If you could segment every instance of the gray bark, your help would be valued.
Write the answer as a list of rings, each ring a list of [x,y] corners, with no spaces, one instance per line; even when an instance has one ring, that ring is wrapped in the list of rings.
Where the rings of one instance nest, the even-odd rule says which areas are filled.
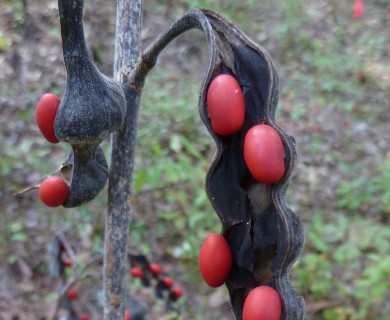
[[[130,218],[130,200],[132,192],[132,186],[137,123],[140,100],[140,94],[131,89],[125,80],[128,73],[140,58],[140,42],[142,22],[142,0],[117,0],[116,34],[115,45],[114,79],[121,83],[126,96],[126,104],[127,110],[125,120],[121,129],[112,136],[111,146],[112,150],[111,163],[109,175],[108,208],[105,230],[105,239],[103,283],[105,300],[104,307],[104,319],[109,320],[123,319],[125,307],[126,289],[124,278],[128,267],[127,256],[128,233]]]

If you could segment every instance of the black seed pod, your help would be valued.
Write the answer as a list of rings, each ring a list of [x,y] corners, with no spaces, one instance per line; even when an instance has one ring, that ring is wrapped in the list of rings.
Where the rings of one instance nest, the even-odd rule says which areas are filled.
[[[58,0],[64,59],[67,72],[67,84],[64,96],[59,107],[54,124],[56,139],[73,144],[98,144],[111,132],[115,131],[122,125],[125,114],[125,99],[123,91],[119,84],[101,74],[93,62],[85,42],[82,19],[83,9],[83,0]]]
[[[100,146],[89,148],[74,148],[68,160],[69,162],[73,164],[73,172],[70,189],[70,192],[67,200],[63,206],[68,208],[75,207],[94,199],[103,188],[106,183],[108,176],[108,167],[104,153]]]
[[[234,315],[237,320],[241,320],[246,297],[253,288],[262,285],[270,286],[276,289],[282,301],[282,320],[300,320],[304,318],[304,300],[292,285],[289,276],[290,267],[302,250],[304,239],[303,226],[298,217],[288,208],[285,197],[287,187],[296,158],[294,139],[282,131],[275,123],[275,111],[278,103],[279,85],[277,74],[270,57],[266,51],[254,43],[242,32],[229,22],[214,12],[207,10],[194,10],[188,14],[191,21],[196,19],[198,26],[206,32],[210,50],[210,63],[200,94],[199,109],[201,117],[217,145],[217,151],[206,177],[206,192],[222,224],[222,234],[228,242],[233,256],[232,270],[226,282]],[[256,181],[247,168],[244,158],[244,140],[249,128],[259,124],[266,124],[276,130],[283,144],[285,174],[279,182],[271,184],[264,184]],[[219,74],[228,74],[234,77],[241,87],[244,96],[246,113],[243,125],[239,131],[229,136],[222,136],[215,133],[212,128],[208,112],[206,97],[211,81]]]
[[[73,149],[69,160],[73,162],[73,172],[70,189],[70,193],[64,207],[75,207],[91,200],[103,189],[108,177],[108,168],[104,153],[99,145],[108,134],[119,129],[124,121],[126,106],[125,96],[120,85],[100,73],[95,65],[87,48],[83,30],[83,0],[58,0],[64,60],[67,73],[67,84],[63,98],[57,112],[54,124],[55,134],[58,140],[69,143]]]

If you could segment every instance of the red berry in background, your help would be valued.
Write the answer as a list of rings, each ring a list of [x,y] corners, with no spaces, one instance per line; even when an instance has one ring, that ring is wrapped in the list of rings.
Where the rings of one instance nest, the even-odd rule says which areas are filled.
[[[177,298],[179,298],[183,296],[183,292],[181,288],[175,288],[171,291],[173,295]]]
[[[249,170],[256,180],[262,183],[269,184],[275,183],[282,179],[285,173],[284,154],[284,150],[282,141],[277,131],[269,125],[263,124],[252,127],[247,133],[244,142],[244,159]]]
[[[206,283],[211,287],[218,287],[222,285],[226,280],[230,272],[232,264],[232,256],[231,251],[229,245],[224,237],[219,234],[212,234],[207,237],[202,246],[200,250],[199,257],[199,267],[202,275]]]
[[[45,179],[41,184],[39,190],[39,196],[43,203],[50,207],[55,207],[63,205],[66,201],[68,197],[69,193],[69,188],[66,182],[61,178],[56,176],[52,176]]]
[[[357,78],[360,83],[362,83],[366,82],[366,76],[365,72],[361,70],[361,72],[360,70],[357,74]]]
[[[167,288],[171,288],[173,286],[174,282],[172,278],[168,277],[164,277],[162,280],[163,285]]]
[[[130,313],[128,309],[126,309],[124,315],[124,320],[130,320]]]
[[[155,263],[151,263],[149,266],[149,268],[152,273],[153,274],[157,276],[161,274],[161,269],[160,265],[159,265]]]
[[[54,122],[59,105],[61,101],[58,97],[52,94],[48,93],[42,96],[37,105],[36,112],[36,117],[37,125],[39,129],[43,135],[49,142],[53,143],[57,143],[60,141],[56,137],[54,131]]]
[[[144,274],[144,272],[141,268],[137,267],[132,267],[129,272],[132,277],[137,278],[143,278]]]
[[[282,307],[281,301],[279,295],[277,291],[271,287],[267,286],[260,286],[253,289],[248,295],[245,301],[243,309],[243,320],[279,320],[281,315]]]
[[[226,136],[231,135],[240,130],[243,124],[245,116],[245,103],[243,94],[239,84],[234,77],[226,74],[221,74],[213,79],[208,89],[207,96],[207,106],[212,128],[218,135]]]
[[[86,314],[81,314],[80,316],[80,320],[89,320],[89,316]]]
[[[70,300],[76,300],[78,296],[77,290],[73,288],[70,288],[67,293]]]
[[[362,17],[364,13],[364,1],[362,0],[355,0],[353,7],[353,17],[354,19],[358,19]]]
[[[65,259],[63,262],[66,267],[72,267],[73,265],[73,261],[70,259]]]

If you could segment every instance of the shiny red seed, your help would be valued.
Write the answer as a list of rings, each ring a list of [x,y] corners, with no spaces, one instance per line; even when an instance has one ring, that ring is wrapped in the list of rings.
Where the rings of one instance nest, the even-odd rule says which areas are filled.
[[[207,106],[212,128],[217,134],[224,136],[231,135],[240,130],[243,124],[245,116],[245,103],[243,94],[239,84],[234,77],[226,74],[221,74],[213,79],[208,89],[207,96]]]
[[[267,286],[260,286],[253,289],[248,295],[245,301],[243,311],[243,320],[280,320],[282,308],[281,300],[277,291],[271,287]]]
[[[272,127],[265,124],[253,126],[247,133],[244,142],[244,158],[247,166],[250,172],[254,177],[258,181],[265,184],[269,184],[276,183],[283,178],[285,172],[284,155],[284,150],[283,143],[277,131]]]
[[[54,131],[54,122],[58,108],[61,102],[59,98],[53,94],[47,93],[42,96],[37,105],[36,112],[36,117],[37,125],[39,129],[43,135],[49,142],[53,143],[57,143],[60,141],[56,137]]]
[[[63,205],[66,201],[68,197],[69,193],[69,188],[66,182],[61,178],[56,176],[52,176],[45,179],[41,184],[39,190],[39,196],[43,203],[50,207],[57,207]]]
[[[202,246],[199,253],[199,267],[202,275],[205,281],[209,286],[214,287],[218,287],[222,285],[226,280],[230,272],[232,264],[232,256],[231,251],[229,245],[224,237],[219,234],[212,234],[207,237]]]

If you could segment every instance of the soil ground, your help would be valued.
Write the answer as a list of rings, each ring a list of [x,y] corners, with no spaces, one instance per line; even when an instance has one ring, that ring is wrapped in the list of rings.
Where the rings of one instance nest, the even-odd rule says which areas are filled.
[[[101,244],[94,243],[96,234],[101,234],[104,223],[104,211],[101,203],[92,204],[84,211],[58,209],[55,215],[42,206],[37,205],[36,190],[17,197],[8,197],[11,193],[36,183],[45,174],[62,163],[68,153],[65,147],[47,147],[36,128],[33,118],[36,101],[45,91],[62,95],[67,80],[63,62],[56,0],[29,1],[3,0],[0,4],[0,133],[1,137],[0,186],[0,229],[2,233],[0,251],[0,320],[49,319],[57,303],[59,280],[48,277],[46,267],[47,247],[59,230],[65,232],[71,245],[77,249],[79,259],[83,264],[88,261],[90,251]],[[289,91],[288,80],[303,69],[310,73],[310,62],[305,60],[304,49],[300,58],[279,53],[284,49],[273,40],[272,31],[283,18],[276,13],[263,13],[260,6],[255,6],[243,28],[267,49],[274,58],[282,81],[281,108],[278,114],[282,128],[296,138],[299,158],[288,196],[291,207],[300,214],[305,224],[311,221],[311,214],[331,212],[325,220],[338,215],[349,215],[338,206],[335,193],[342,180],[369,176],[382,166],[390,147],[390,131],[388,105],[374,108],[390,98],[390,82],[389,47],[381,44],[382,53],[378,59],[373,58],[362,67],[367,78],[359,80],[372,88],[371,95],[362,98],[348,97],[354,103],[348,111],[336,102],[327,103],[325,108],[320,106],[320,101],[311,101],[310,87],[299,96]],[[171,255],[165,255],[166,247],[151,233],[150,238],[151,258],[156,259],[179,278],[186,295],[181,319],[201,319],[195,315],[199,309],[205,319],[231,319],[226,293],[223,288],[216,290],[199,289],[199,284],[184,280],[196,272],[194,267],[180,266]],[[115,27],[115,1],[94,0],[86,2],[85,17],[87,37],[97,64],[105,74],[112,74],[113,46]],[[159,67],[174,77],[200,83],[207,61],[206,50],[201,50],[205,42],[197,32],[172,43],[160,59]],[[145,48],[164,29],[186,10],[185,1],[145,1],[143,40]],[[318,16],[318,23],[305,25],[308,35],[325,42],[331,24],[326,18],[339,10],[347,12],[345,6],[329,0],[324,5],[314,1],[307,1],[306,11]],[[76,311],[87,311],[93,319],[102,319],[95,304],[100,266],[92,268],[96,280],[82,282],[77,289],[83,293]],[[155,222],[152,211],[167,204],[146,194],[137,197],[134,212],[135,219],[145,219],[147,227],[153,230]],[[324,319],[319,312],[338,303],[329,298],[320,300],[306,292],[308,319]],[[377,208],[366,201],[356,211],[363,218],[389,226],[388,212],[378,214]],[[373,25],[386,34],[390,28],[388,17],[384,12]],[[150,319],[164,319],[163,304],[151,310]],[[356,30],[352,30],[343,47],[345,52],[351,52]],[[151,290],[141,289],[138,283],[141,299],[152,304]],[[339,162],[353,165],[359,162],[359,172],[344,171]],[[85,228],[78,227],[60,217],[66,214],[80,224],[85,223]],[[41,156],[41,165],[32,164],[39,161],[30,158],[32,154]],[[302,111],[292,106],[300,101],[304,106]],[[318,75],[310,79],[320,82],[324,78]],[[382,91],[377,99],[375,90]]]

